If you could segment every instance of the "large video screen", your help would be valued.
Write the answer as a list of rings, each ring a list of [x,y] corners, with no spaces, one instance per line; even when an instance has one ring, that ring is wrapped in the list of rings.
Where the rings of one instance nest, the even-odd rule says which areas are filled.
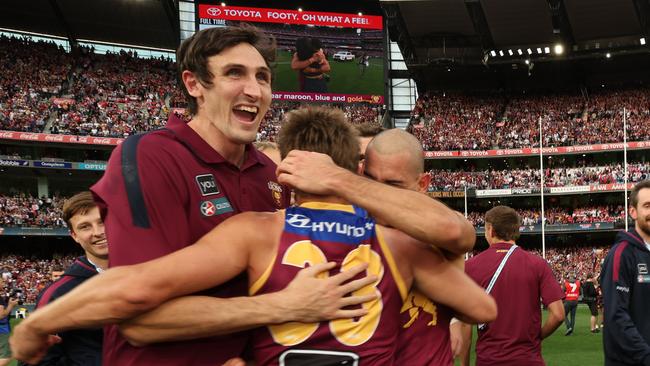
[[[384,87],[384,41],[382,16],[376,15],[335,13],[198,4],[198,29],[236,25],[242,22],[251,24],[274,36],[278,45],[277,61],[274,66],[273,95],[274,100],[310,102],[341,102],[352,103],[365,102],[383,105]]]

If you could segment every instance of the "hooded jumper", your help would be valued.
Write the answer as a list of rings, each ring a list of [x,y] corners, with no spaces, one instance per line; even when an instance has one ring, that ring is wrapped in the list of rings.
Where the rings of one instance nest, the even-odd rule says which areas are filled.
[[[102,364],[102,350],[103,328],[83,329],[66,331],[57,334],[62,338],[62,342],[51,347],[45,357],[38,365],[43,366],[98,366]],[[76,259],[72,266],[67,269],[62,277],[45,288],[38,296],[36,308],[43,307],[58,298],[66,294],[85,281],[98,273],[94,265],[89,262],[85,255]]]
[[[637,232],[633,229],[627,232],[621,231],[617,236],[615,245],[608,254],[604,262],[600,280],[603,292],[604,306],[604,319],[605,325],[603,333],[606,366],[639,365],[650,366],[650,275],[648,271],[650,263],[650,252]]]

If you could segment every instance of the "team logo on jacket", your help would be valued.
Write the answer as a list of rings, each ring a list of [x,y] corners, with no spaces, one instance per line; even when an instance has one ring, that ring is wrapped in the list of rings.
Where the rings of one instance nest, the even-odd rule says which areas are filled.
[[[275,182],[271,181],[268,182],[268,187],[271,192],[272,197],[275,203],[279,208],[283,208],[282,201],[282,194],[283,190],[282,186]]]
[[[205,196],[215,194],[219,194],[220,192],[213,174],[205,174],[201,175],[196,175],[195,179],[200,189],[202,196]]]
[[[639,263],[637,266],[638,270],[638,274],[641,275],[646,275],[648,274],[648,270],[647,265],[646,263]]]

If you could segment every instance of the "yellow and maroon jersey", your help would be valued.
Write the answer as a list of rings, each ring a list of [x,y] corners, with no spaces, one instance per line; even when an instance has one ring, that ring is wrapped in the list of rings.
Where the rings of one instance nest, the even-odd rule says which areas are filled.
[[[373,220],[363,210],[347,205],[313,202],[286,209],[284,230],[281,237],[276,257],[264,273],[250,288],[251,295],[278,291],[286,287],[299,270],[307,266],[333,261],[338,264],[327,276],[349,269],[362,263],[368,263],[367,274],[379,276],[376,282],[357,291],[354,295],[377,294],[378,298],[363,305],[370,313],[357,319],[343,319],[317,323],[303,323],[293,322],[260,328],[255,332],[253,346],[256,360],[260,366],[271,365],[287,366],[318,365],[389,365],[393,364],[400,325],[399,314],[407,291],[391,254]]]
[[[395,365],[442,366],[448,366],[453,365],[449,327],[452,316],[452,310],[446,306],[434,303],[416,289],[411,289],[401,309],[401,329],[398,341],[398,347],[395,361]]]

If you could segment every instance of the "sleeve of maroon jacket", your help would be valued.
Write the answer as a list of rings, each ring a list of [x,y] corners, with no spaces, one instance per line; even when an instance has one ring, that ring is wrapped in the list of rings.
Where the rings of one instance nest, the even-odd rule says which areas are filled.
[[[131,137],[139,137],[130,171],[137,173],[141,202],[134,207],[127,193],[123,165],[125,151],[128,140],[124,142],[114,150],[108,163],[106,172],[99,182],[91,188],[102,210],[110,249],[110,267],[139,263],[163,256],[186,246],[190,229],[183,209],[188,193],[187,187],[179,187],[177,182],[184,182],[183,177],[179,177],[178,160],[174,158],[172,152],[165,149],[165,145],[174,142],[152,134]],[[134,211],[145,212],[146,220],[138,222]]]

